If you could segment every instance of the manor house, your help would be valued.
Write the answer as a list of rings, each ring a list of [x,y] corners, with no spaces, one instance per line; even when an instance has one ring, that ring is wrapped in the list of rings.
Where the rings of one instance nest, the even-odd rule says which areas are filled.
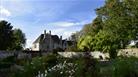
[[[49,33],[46,33],[46,30],[44,30],[44,34],[42,34],[34,41],[31,49],[34,51],[52,51],[54,49],[60,48],[64,50],[68,47],[68,43],[69,41],[65,40],[67,39],[63,40],[62,41],[62,36],[59,37],[58,35],[52,35],[50,30]]]

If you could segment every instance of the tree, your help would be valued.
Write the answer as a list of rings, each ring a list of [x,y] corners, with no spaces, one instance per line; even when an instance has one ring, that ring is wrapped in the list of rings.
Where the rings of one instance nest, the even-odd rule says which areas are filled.
[[[86,51],[83,49],[87,49],[86,48],[90,51],[94,51],[95,50],[94,47],[96,45],[95,41],[95,37],[99,31],[103,28],[103,23],[100,17],[98,16],[92,21],[94,22],[84,25],[83,29],[81,31],[83,32],[83,36],[78,40],[78,48],[81,50]]]
[[[125,48],[129,43],[132,40],[137,40],[138,28],[138,19],[137,21],[138,15],[138,1],[136,0],[106,0],[106,2],[104,6],[99,8],[96,10],[97,14],[97,16],[92,23],[88,24],[86,24],[82,30],[84,35],[79,41],[78,43],[80,46],[81,49],[83,45],[84,46],[90,49],[95,50],[107,52],[109,52],[111,58],[115,58],[115,57],[117,54],[117,50],[121,48]],[[91,37],[88,39],[86,38]]]
[[[119,49],[119,47],[118,42],[119,44],[118,36],[114,34],[111,32],[106,31],[102,30],[96,35],[93,47],[94,49],[100,51],[104,52],[108,52],[110,57],[111,58],[115,58],[117,55],[117,49]]]
[[[82,30],[84,36],[87,35],[95,36],[103,27],[103,23],[102,19],[98,16],[92,21],[94,22],[84,25],[84,26]]]
[[[85,24],[82,30],[83,34],[83,36],[88,35],[90,35],[92,31],[92,26],[90,22],[89,24]]]
[[[2,20],[4,21],[0,21],[0,50],[6,50],[10,49],[11,45],[13,41],[13,36],[12,31],[13,33],[12,27],[14,26],[10,26],[12,25],[6,21]]]
[[[119,39],[122,44],[121,48],[125,48],[129,43],[131,40],[135,40],[138,32],[138,21],[137,19],[138,15],[137,11],[138,13],[138,1],[136,0],[113,0],[115,1],[111,0],[107,0],[104,6],[100,8],[97,9],[97,14],[100,15],[102,19],[103,19],[105,23],[104,25],[107,25],[103,28],[106,30],[110,30],[111,32],[111,29],[113,33],[118,35],[119,37]]]
[[[13,32],[14,37],[14,41],[13,45],[14,43],[13,48],[15,50],[22,50],[23,48],[24,46],[25,48],[26,41],[25,34],[19,29],[14,29]]]
[[[80,38],[78,42],[77,46],[79,49],[79,50],[87,52],[85,51],[92,51],[92,44],[91,46],[92,41],[92,37],[87,35],[88,36],[82,37]]]
[[[1,21],[0,22],[0,50],[21,50],[25,45],[26,40],[25,35],[20,29],[13,29],[15,30],[11,29],[14,27],[10,25],[12,24],[7,22],[8,21],[3,20]]]

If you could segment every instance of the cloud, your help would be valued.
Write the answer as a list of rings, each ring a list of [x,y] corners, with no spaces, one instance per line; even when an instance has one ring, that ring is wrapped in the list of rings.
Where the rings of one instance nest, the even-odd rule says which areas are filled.
[[[61,33],[66,29],[62,28],[58,28],[60,29],[54,29],[51,31],[55,34]]]
[[[78,22],[71,22],[65,21],[61,21],[59,22],[50,23],[47,25],[51,26],[55,26],[64,27],[69,27],[82,25],[86,24],[86,21]]]
[[[0,17],[0,20],[9,20],[6,18]]]
[[[73,32],[71,31],[67,31],[63,32],[63,34],[64,35],[63,38],[69,38]]]
[[[62,36],[64,40],[65,39],[68,38],[72,35],[70,34],[77,32],[75,31],[80,31],[75,29],[62,28],[57,28],[59,29],[54,29],[52,30],[52,34],[59,35],[57,36]]]
[[[11,16],[11,12],[5,8],[1,6],[0,7],[0,15],[8,17]]]
[[[31,47],[31,45],[33,41],[29,39],[28,38],[26,42],[26,46],[27,48]]]

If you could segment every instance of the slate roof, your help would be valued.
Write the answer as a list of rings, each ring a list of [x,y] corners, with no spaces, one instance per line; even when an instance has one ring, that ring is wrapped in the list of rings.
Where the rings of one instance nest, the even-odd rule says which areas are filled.
[[[44,34],[41,34],[33,43],[33,44],[36,43],[40,43],[44,38]],[[51,35],[52,40],[57,43],[61,42],[60,41],[59,37],[56,35]]]
[[[57,43],[60,43],[60,40],[58,36],[56,35],[52,35],[52,40]]]

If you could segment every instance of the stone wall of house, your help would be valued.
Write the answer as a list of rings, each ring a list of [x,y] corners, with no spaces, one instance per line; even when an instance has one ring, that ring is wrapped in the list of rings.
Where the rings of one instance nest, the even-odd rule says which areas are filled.
[[[40,46],[39,43],[36,43],[32,45],[32,50],[37,51],[39,51]]]

